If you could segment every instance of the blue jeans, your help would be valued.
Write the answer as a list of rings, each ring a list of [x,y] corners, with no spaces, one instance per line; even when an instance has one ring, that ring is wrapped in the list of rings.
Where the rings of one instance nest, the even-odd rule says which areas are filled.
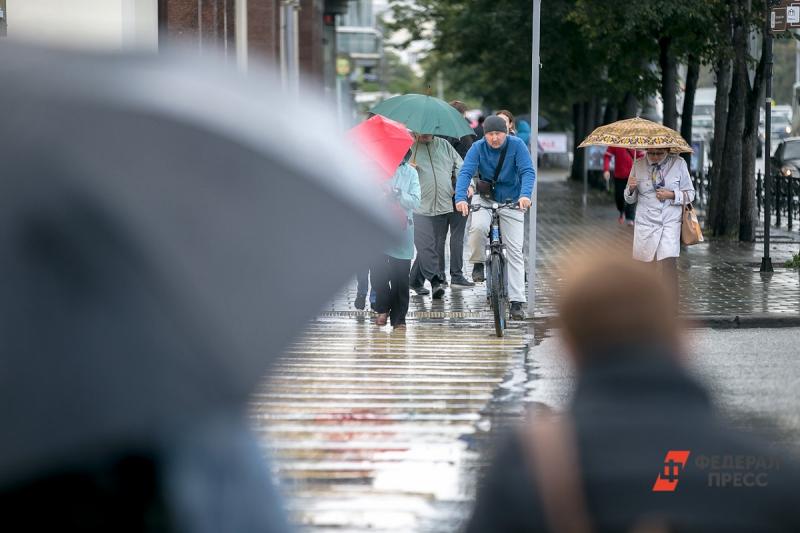
[[[369,280],[370,270],[361,271],[356,273],[357,287],[357,295],[361,296],[366,297],[369,286]],[[369,292],[369,299],[371,307],[375,307],[377,295],[373,286]]]

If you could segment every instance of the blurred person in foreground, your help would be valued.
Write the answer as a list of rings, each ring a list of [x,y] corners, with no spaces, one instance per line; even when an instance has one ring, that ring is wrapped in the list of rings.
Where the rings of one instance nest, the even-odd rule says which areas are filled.
[[[467,533],[552,531],[587,532],[638,531],[800,531],[800,512],[796,494],[800,473],[789,457],[775,453],[767,443],[725,427],[711,404],[707,391],[685,370],[682,327],[668,311],[673,294],[652,269],[617,254],[599,251],[567,275],[557,308],[566,351],[577,372],[576,388],[565,413],[559,416],[543,410],[530,416],[523,427],[501,445],[498,455],[485,476]],[[725,473],[739,475],[739,485],[720,486],[709,465],[719,465],[730,462]],[[619,311],[618,301],[621,294],[634,295],[624,312]],[[741,465],[724,458],[743,457]]]
[[[388,199],[394,207],[402,210],[405,223],[405,234],[402,241],[386,251],[375,265],[370,269],[376,289],[376,302],[373,309],[377,312],[376,325],[383,326],[389,322],[395,330],[406,328],[406,316],[409,305],[409,276],[411,261],[414,255],[414,238],[413,211],[420,205],[420,186],[417,172],[408,162],[411,156],[411,151],[409,151],[386,186]]]

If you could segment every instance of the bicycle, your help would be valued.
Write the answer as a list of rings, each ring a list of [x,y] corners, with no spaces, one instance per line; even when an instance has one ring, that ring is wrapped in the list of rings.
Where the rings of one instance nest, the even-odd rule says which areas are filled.
[[[501,233],[499,211],[506,208],[518,209],[518,202],[514,201],[501,204],[494,203],[490,206],[476,204],[470,206],[470,211],[474,212],[483,209],[492,210],[492,217],[487,236],[489,241],[486,246],[485,279],[488,302],[493,312],[496,336],[502,338],[508,320],[509,308],[507,285],[506,252]]]

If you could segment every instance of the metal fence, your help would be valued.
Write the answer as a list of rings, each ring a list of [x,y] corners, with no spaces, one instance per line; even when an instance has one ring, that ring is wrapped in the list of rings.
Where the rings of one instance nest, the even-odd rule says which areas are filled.
[[[800,195],[800,178],[776,174],[773,178],[771,204],[771,215],[774,216],[774,225],[780,228],[785,221],[787,229],[791,230],[796,225],[800,227],[798,223],[798,214],[800,214],[798,207],[798,195]],[[759,217],[761,215],[763,207],[763,179],[760,171],[757,175],[757,192]]]
[[[698,207],[703,208],[707,208],[709,198],[710,188],[709,177],[707,171],[697,171],[690,173],[695,191],[695,199],[694,204]]]
[[[786,228],[791,230],[796,227],[800,230],[800,178],[775,174],[773,177],[770,207],[770,213],[774,226],[781,227],[785,224]],[[707,208],[712,186],[707,172],[702,171],[692,173],[692,179],[696,194],[695,204],[702,208]],[[756,192],[757,206],[759,218],[763,217],[764,199],[764,174],[759,170],[756,175]]]

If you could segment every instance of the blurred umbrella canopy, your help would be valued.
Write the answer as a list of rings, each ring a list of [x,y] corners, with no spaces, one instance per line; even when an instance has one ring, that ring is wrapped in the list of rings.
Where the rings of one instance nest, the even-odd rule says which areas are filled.
[[[356,126],[349,131],[349,137],[353,140],[355,145],[366,157],[377,165],[385,178],[392,178],[398,166],[412,145],[414,140],[404,125],[380,115],[375,115]]]
[[[0,274],[3,296],[0,306],[0,420],[5,436],[0,442],[0,486],[37,474],[85,454],[131,442],[149,444],[194,425],[214,412],[243,412],[249,395],[274,359],[358,268],[381,251],[398,230],[378,202],[379,187],[323,110],[305,98],[301,103],[275,89],[281,83],[252,67],[246,79],[220,64],[190,56],[83,55],[1,43],[0,62],[4,111],[0,127],[0,160],[4,161],[0,186]]]

